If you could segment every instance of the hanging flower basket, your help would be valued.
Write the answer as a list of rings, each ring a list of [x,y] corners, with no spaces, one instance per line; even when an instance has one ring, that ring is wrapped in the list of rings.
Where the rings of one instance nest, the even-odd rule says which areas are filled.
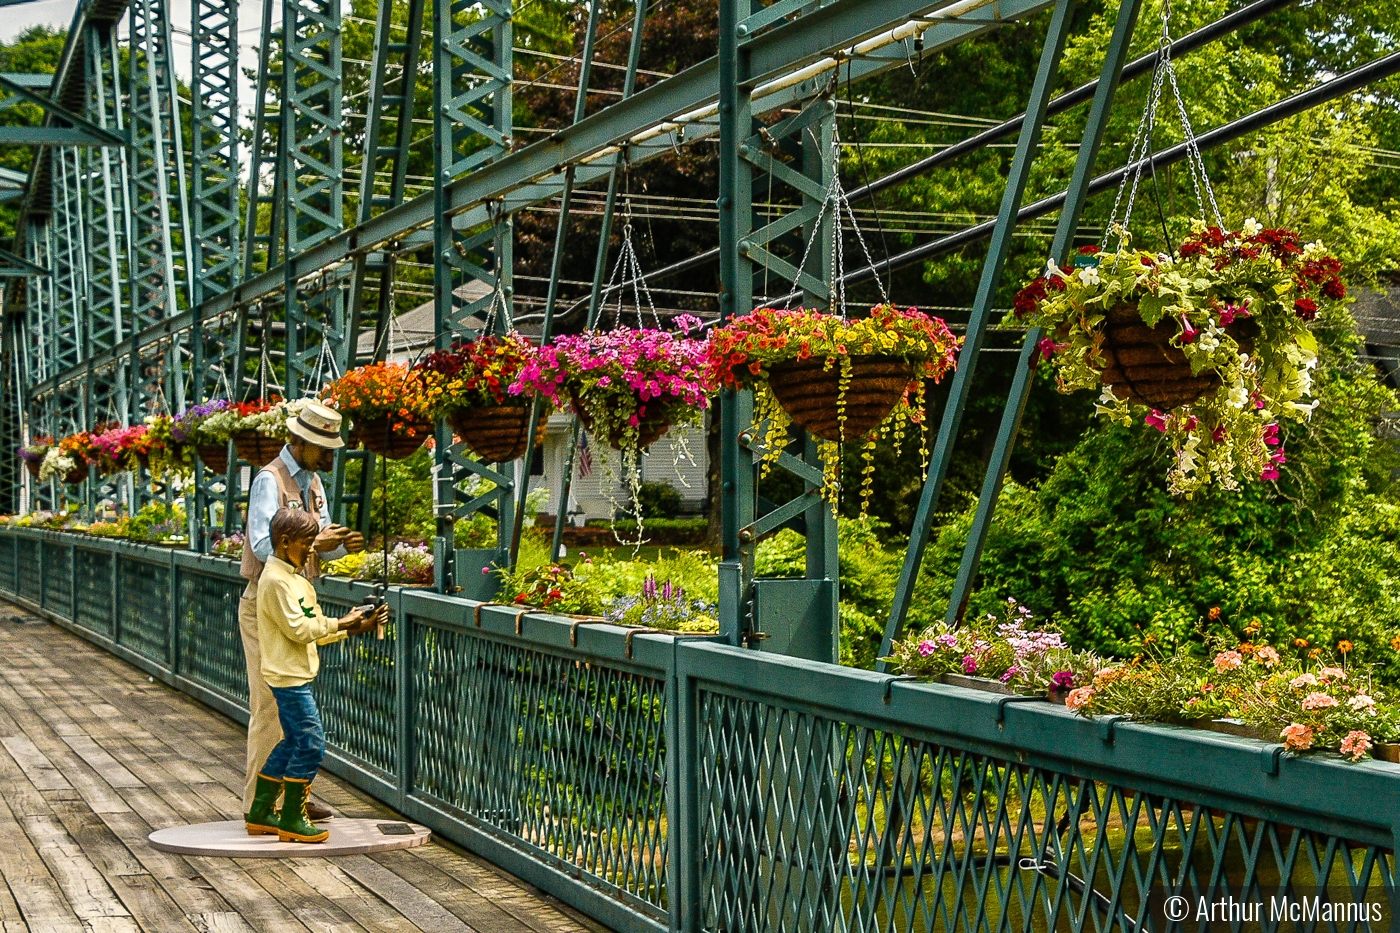
[[[64,483],[72,485],[76,485],[85,481],[89,475],[90,470],[87,461],[80,462],[64,476]]]
[[[282,439],[269,437],[256,430],[241,430],[233,433],[231,437],[237,457],[256,468],[261,468],[276,458],[286,441]]]
[[[401,460],[412,456],[432,434],[432,425],[425,421],[396,421],[387,417],[367,419],[356,419],[350,433],[351,442],[387,459]]]
[[[540,394],[555,405],[568,404],[590,431],[632,460],[675,425],[699,422],[714,390],[705,370],[705,343],[686,335],[701,323],[687,314],[675,319],[684,333],[679,335],[651,328],[618,328],[611,331],[561,337],[539,351],[537,358],[526,366],[511,389],[513,394]]]
[[[736,388],[749,388],[755,392],[755,423],[767,425],[762,439],[767,466],[775,461],[787,444],[790,425],[794,424],[818,438],[825,479],[823,494],[834,506],[839,494],[840,444],[861,440],[866,450],[862,500],[868,503],[873,483],[873,450],[881,436],[899,445],[913,426],[925,432],[924,397],[926,382],[939,380],[955,366],[958,341],[941,320],[913,309],[899,310],[888,304],[874,307],[867,317],[847,320],[836,314],[804,309],[784,310],[765,308],[735,319],[711,332],[706,363],[714,381]]]
[[[520,458],[526,452],[530,412],[530,407],[518,405],[502,405],[475,409],[462,409],[447,418],[448,422],[454,434],[462,440],[482,463],[507,463]],[[536,428],[535,447],[539,447],[543,442],[547,426],[547,414],[542,414]]]
[[[433,419],[446,419],[454,432],[483,463],[506,463],[522,457],[527,447],[530,406],[522,399],[510,395],[509,388],[524,367],[535,358],[537,350],[517,332],[503,335],[489,335],[433,353],[418,364],[415,369],[438,377],[440,390],[431,413]],[[542,442],[549,411],[547,406],[542,412],[537,428],[536,445]]]
[[[351,441],[387,459],[404,459],[417,451],[432,434],[433,410],[441,401],[443,379],[436,371],[394,363],[364,365],[350,370],[326,387],[322,394],[325,401],[352,419]]]
[[[227,444],[200,444],[195,448],[199,459],[208,470],[215,474],[227,474],[229,460]]]
[[[28,471],[34,478],[38,479],[40,467],[49,449],[54,446],[54,438],[44,435],[34,436],[30,444],[18,447],[18,455]]]
[[[1316,243],[1304,245],[1293,231],[1264,229],[1251,218],[1239,232],[1200,225],[1173,257],[1124,247],[1110,256],[1085,246],[1073,269],[1061,269],[1053,263],[1015,297],[1016,323],[1045,329],[1036,358],[1053,362],[1060,391],[1101,390],[1098,412],[1125,426],[1140,421],[1168,435],[1176,456],[1167,478],[1173,493],[1190,494],[1212,483],[1237,490],[1241,479],[1274,480],[1286,459],[1280,434],[1282,420],[1306,421],[1317,402],[1309,402],[1317,350],[1311,323],[1346,295],[1339,262]]]
[[[607,428],[607,434],[601,434],[589,408],[581,399],[571,393],[571,403],[585,429],[596,436],[601,435],[612,448],[623,451],[634,440],[637,450],[645,450],[668,433],[672,426],[671,414],[663,410],[658,410],[642,419],[636,425],[624,424],[614,424]],[[635,438],[629,437],[629,432],[634,427],[636,432]]]
[[[875,355],[851,358],[849,383],[843,397],[841,389],[842,373],[839,367],[828,367],[825,360],[807,359],[773,364],[770,386],[772,393],[794,424],[823,439],[840,440],[843,436],[863,437],[879,426],[908,392],[915,373],[910,364],[896,357]]]

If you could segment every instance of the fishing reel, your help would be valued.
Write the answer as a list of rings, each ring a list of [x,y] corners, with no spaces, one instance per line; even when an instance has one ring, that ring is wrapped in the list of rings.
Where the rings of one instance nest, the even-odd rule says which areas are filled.
[[[358,605],[377,609],[387,603],[387,586],[383,581],[373,584],[372,594],[361,600]],[[384,626],[381,622],[376,628],[376,640],[384,640]]]

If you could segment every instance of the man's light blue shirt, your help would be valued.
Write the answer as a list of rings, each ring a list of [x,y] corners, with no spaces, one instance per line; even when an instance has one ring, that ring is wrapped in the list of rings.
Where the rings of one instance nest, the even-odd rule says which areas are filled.
[[[266,563],[273,553],[273,543],[271,539],[270,522],[278,509],[280,500],[276,479],[271,473],[259,470],[250,487],[246,530],[248,546],[259,561]],[[303,504],[309,503],[312,479],[316,472],[302,468],[287,445],[278,454],[302,493]],[[330,561],[346,555],[348,551],[342,545],[331,551],[318,552],[321,561]],[[328,505],[323,495],[318,515],[322,529],[331,524]]]

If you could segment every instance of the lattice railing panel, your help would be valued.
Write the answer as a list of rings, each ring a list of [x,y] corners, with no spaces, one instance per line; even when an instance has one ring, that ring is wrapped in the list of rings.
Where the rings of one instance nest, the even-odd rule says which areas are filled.
[[[665,793],[665,685],[662,679],[476,636],[463,631],[426,625],[412,622],[413,716],[415,745],[414,788],[514,836],[659,909],[666,908],[667,812]]]
[[[154,661],[168,663],[168,634],[171,593],[171,581],[168,567],[118,555],[119,601],[118,608],[119,616],[118,643]]]
[[[68,619],[72,619],[72,553],[69,547],[54,543],[44,543],[43,605],[46,609]]]
[[[239,602],[247,581],[198,574],[182,569],[180,576],[179,616],[177,623],[179,674],[246,705],[249,697],[246,669],[239,620]]]
[[[701,909],[706,931],[873,931],[1162,930],[1164,896],[1212,901],[1230,893],[1238,898],[1284,887],[1350,901],[1359,893],[1382,904],[1393,881],[1392,851],[1113,784],[1092,781],[813,714],[715,693],[700,692],[697,754]]]
[[[16,566],[15,539],[7,537],[0,537],[0,590],[12,593],[16,592]]]
[[[41,545],[39,541],[27,538],[21,538],[17,541],[16,564],[16,571],[18,578],[18,595],[35,603],[40,603],[42,595],[42,581],[40,573],[40,563]]]
[[[324,726],[327,743],[389,774],[394,774],[398,735],[394,626],[386,626],[386,637],[380,641],[371,633],[319,648],[320,670],[313,686]],[[323,612],[338,617],[349,611],[351,604],[321,598]]]
[[[74,585],[75,593],[74,622],[80,626],[108,637],[112,636],[114,616],[116,608],[113,597],[113,566],[114,556],[107,552],[86,550],[78,547],[74,557]]]

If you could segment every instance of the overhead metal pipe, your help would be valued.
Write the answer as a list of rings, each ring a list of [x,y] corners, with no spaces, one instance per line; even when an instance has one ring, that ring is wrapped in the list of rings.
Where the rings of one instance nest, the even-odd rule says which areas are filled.
[[[923,175],[964,155],[1016,135],[1025,117],[1022,113],[947,148],[851,191],[846,196],[852,201],[867,197]],[[1296,0],[1258,0],[1249,5],[1181,38],[1173,44],[1173,55],[1187,54],[1261,19],[1268,14],[1298,1]],[[636,281],[653,281],[704,265],[717,259],[720,250],[716,247],[645,274]],[[1092,99],[1100,80],[1094,79],[1052,100],[1048,108],[1049,115],[1060,114]],[[1131,62],[1123,68],[1122,80],[1129,80],[1152,71],[1160,53],[1155,51]],[[561,321],[576,312],[582,301],[557,317]],[[989,221],[986,229],[989,234],[992,225]],[[633,284],[630,280],[623,285]]]
[[[1235,140],[1251,132],[1277,123],[1400,72],[1400,52],[1395,52],[1246,116],[1199,135],[1196,142],[1203,151]],[[949,252],[990,236],[995,227],[995,221],[986,221],[914,248],[882,261],[848,273],[844,278],[846,284],[855,284],[896,269]],[[1125,176],[1141,167],[1163,168],[1185,160],[1189,147],[1182,143],[1109,173],[1098,176],[1089,184],[1088,193],[1093,194],[1115,187]],[[1023,207],[1018,214],[1018,223],[1054,212],[1063,206],[1068,192],[1063,191]]]
[[[1021,113],[927,157],[851,191],[846,196],[853,201],[887,190],[967,154],[1016,135],[1024,118]],[[1283,7],[1293,4],[1297,0],[1258,0],[1253,3],[1173,42],[1171,51],[1173,56],[1187,54],[1240,29]],[[1057,115],[1092,99],[1100,83],[1096,78],[1052,100],[1048,109],[1048,115]],[[1123,68],[1121,80],[1125,81],[1154,71],[1161,52],[1155,51],[1132,61]]]

